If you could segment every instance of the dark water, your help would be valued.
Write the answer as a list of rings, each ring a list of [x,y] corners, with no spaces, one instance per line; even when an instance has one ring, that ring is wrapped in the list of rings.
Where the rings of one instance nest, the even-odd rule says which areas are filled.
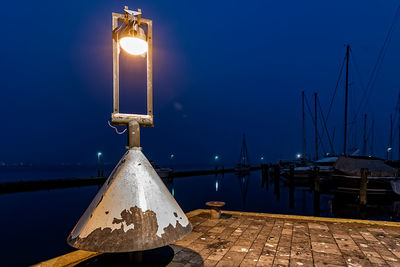
[[[287,214],[310,215],[316,215],[328,217],[361,217],[369,219],[388,220],[399,220],[400,199],[383,197],[379,198],[369,199],[370,204],[364,212],[358,206],[356,197],[352,196],[332,194],[321,194],[317,199],[308,185],[291,187],[282,179],[277,182],[273,178],[263,179],[260,171],[254,171],[249,176],[239,177],[234,174],[200,176],[196,177],[178,178],[166,181],[167,186],[185,212],[200,208],[205,208],[204,202],[212,200],[226,201],[226,210],[235,210]],[[2,266],[22,266],[40,262],[73,250],[66,243],[66,238],[98,190],[97,186],[0,195],[0,211],[1,217],[0,224],[1,248],[0,253]]]
[[[0,183],[9,182],[21,181],[44,180],[58,179],[71,178],[75,178],[92,177],[97,176],[98,167],[94,165],[59,165],[55,166],[0,166]],[[109,174],[112,170],[116,164],[111,165],[102,165],[101,168],[105,174]]]

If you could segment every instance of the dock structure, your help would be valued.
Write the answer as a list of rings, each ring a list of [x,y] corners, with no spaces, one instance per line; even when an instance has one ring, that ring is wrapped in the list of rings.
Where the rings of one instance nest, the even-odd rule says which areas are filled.
[[[187,214],[193,228],[193,232],[185,238],[168,247],[172,254],[167,264],[162,266],[181,266],[258,266],[400,266],[400,223],[390,222],[327,218],[316,217],[223,211],[220,219],[210,219],[210,210],[196,210]],[[90,266],[90,261],[98,261],[102,254],[91,252],[85,252],[79,250],[39,264],[36,266],[76,266],[85,262],[85,266]]]
[[[106,181],[107,177],[88,177],[86,178],[70,178],[56,179],[42,180],[24,181],[8,182],[0,183],[0,194],[5,194],[36,191],[58,189],[77,187],[91,186],[96,185],[102,185]],[[172,172],[168,178],[183,178],[193,176],[199,176],[216,174],[227,173],[233,173],[235,170],[232,168],[225,169],[220,167],[219,169],[203,170],[181,171]],[[256,171],[261,169],[261,167],[257,166],[249,168],[252,171]]]

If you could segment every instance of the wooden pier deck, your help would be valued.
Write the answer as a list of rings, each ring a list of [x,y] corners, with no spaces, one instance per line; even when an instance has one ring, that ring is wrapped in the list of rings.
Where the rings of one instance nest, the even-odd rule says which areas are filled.
[[[197,210],[187,214],[193,226],[193,232],[184,239],[174,244],[169,246],[172,256],[164,266],[176,267],[181,266],[286,266],[400,266],[400,223],[300,216],[264,214],[260,213],[223,212],[221,219],[210,219],[209,210]],[[83,266],[98,266],[100,254],[91,252],[76,251],[40,264],[36,266]]]

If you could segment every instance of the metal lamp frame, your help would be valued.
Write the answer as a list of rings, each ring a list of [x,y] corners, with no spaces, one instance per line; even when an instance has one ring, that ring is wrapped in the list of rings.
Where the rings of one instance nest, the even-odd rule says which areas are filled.
[[[113,13],[112,14],[113,49],[113,111],[111,115],[111,122],[115,125],[129,125],[130,122],[135,121],[141,126],[153,127],[153,79],[152,56],[152,20],[141,18],[140,14],[136,17],[126,12],[125,14]],[[119,29],[119,22],[125,23],[126,19],[137,21],[139,28],[142,24],[147,27],[147,45],[148,43],[147,60],[147,115],[140,114],[119,113],[119,56],[120,52],[118,31]],[[128,10],[126,6],[124,10]]]

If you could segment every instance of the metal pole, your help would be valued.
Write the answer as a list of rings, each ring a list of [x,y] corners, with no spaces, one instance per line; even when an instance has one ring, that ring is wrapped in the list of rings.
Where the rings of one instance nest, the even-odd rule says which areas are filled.
[[[135,120],[133,120],[129,122],[128,127],[128,145],[129,149],[132,148],[136,147],[140,147],[140,127],[139,123]]]
[[[130,252],[129,254],[129,258],[131,263],[138,264],[143,263],[143,252],[141,251],[133,251],[135,252]]]
[[[374,156],[374,132],[375,122],[376,121],[372,120],[372,128],[371,139],[371,143],[370,150],[371,156]]]
[[[367,128],[367,114],[364,114],[364,126],[363,141],[363,155],[366,155],[367,145],[367,132],[366,134]]]
[[[344,124],[344,155],[348,154],[347,153],[347,125],[348,107],[348,89],[349,81],[348,83],[349,69],[349,57],[350,45],[347,45],[346,50],[346,72],[345,91],[345,105]]]
[[[315,118],[314,122],[315,134],[315,160],[318,160],[318,134],[317,113],[317,93],[314,93],[314,100],[315,104],[314,111],[315,115],[314,113]]]
[[[394,159],[393,158],[392,155],[393,155],[392,151],[393,147],[393,121],[392,114],[390,114],[390,139],[389,143],[390,151],[388,151],[390,154],[390,160]]]
[[[147,63],[147,115],[153,116],[153,80],[152,53],[153,55],[152,46],[152,20],[147,23],[148,28],[148,32],[147,34],[148,38],[147,42],[148,42]]]
[[[114,33],[114,30],[118,28],[118,19],[117,17],[113,15],[112,18],[113,41],[113,113],[119,113],[119,49],[117,33]]]
[[[306,154],[306,142],[305,125],[305,93],[306,92],[302,91],[302,138],[303,152],[302,159],[305,160]]]

